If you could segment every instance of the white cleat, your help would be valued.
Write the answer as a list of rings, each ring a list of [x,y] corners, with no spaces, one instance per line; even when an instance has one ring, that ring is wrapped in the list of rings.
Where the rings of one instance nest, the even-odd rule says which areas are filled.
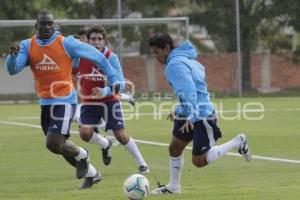
[[[106,123],[102,118],[100,123],[97,127],[101,129],[105,129],[106,125]]]
[[[162,185],[152,191],[151,194],[155,195],[170,194],[177,194],[181,193],[181,189],[173,190],[172,190],[168,188],[166,187],[168,186]]]
[[[110,146],[117,146],[121,144],[119,142],[114,135],[108,134],[103,137],[107,138],[110,144]]]
[[[238,137],[241,143],[240,142],[240,146],[238,152],[243,156],[245,160],[249,162],[250,161],[252,156],[251,155],[251,151],[248,141],[247,136],[244,134],[239,134]]]

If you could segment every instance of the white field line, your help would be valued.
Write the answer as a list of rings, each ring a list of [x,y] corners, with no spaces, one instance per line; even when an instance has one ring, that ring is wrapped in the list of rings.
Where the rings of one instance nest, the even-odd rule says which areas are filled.
[[[278,109],[274,108],[276,109],[253,109],[235,110],[221,110],[216,112],[219,113],[235,113],[242,112],[253,113],[272,112],[287,112],[296,111],[300,111],[300,108],[284,108]],[[124,116],[154,116],[167,115],[170,113],[168,112],[146,112],[142,113],[132,112],[127,112],[129,113],[124,113]],[[40,117],[38,116],[24,116],[22,117],[9,117],[8,120],[33,120],[40,119]]]
[[[24,116],[22,117],[9,117],[8,120],[33,120],[40,119],[40,117],[38,116]]]
[[[260,160],[264,160],[280,162],[287,163],[300,164],[300,160],[282,159],[283,158],[269,157],[254,155],[252,155],[252,158]],[[22,126],[32,128],[36,128],[41,129],[41,126],[32,124],[15,122],[11,121],[0,121],[0,124],[13,125]],[[138,143],[151,145],[168,147],[169,145],[169,144],[157,142],[134,139]],[[226,154],[228,155],[240,157],[241,157],[241,155],[237,153],[232,153],[230,152]],[[72,134],[78,134],[78,131],[71,131]],[[187,147],[187,149],[191,150],[192,149],[191,147]]]

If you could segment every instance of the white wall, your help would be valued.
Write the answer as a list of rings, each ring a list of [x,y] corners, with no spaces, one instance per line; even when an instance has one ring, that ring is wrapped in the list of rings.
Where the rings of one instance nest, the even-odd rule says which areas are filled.
[[[6,70],[5,63],[5,58],[0,58],[0,95],[3,94],[24,94],[35,93],[34,82],[33,77],[31,71],[29,67],[25,68],[22,72],[13,76],[10,76]]]

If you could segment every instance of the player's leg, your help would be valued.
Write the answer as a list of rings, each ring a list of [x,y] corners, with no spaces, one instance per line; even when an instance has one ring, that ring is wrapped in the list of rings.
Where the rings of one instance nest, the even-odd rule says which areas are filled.
[[[128,94],[124,93],[121,93],[120,96],[121,100],[130,101],[128,100],[132,99],[132,96]]]
[[[95,144],[101,149],[102,153],[102,158],[103,162],[105,165],[109,165],[110,164],[112,159],[111,150],[111,143],[109,139],[102,136],[98,133],[95,132],[93,127],[91,126],[84,126],[84,125],[80,127],[80,136],[83,140],[92,144]]]
[[[198,134],[194,134],[193,157],[193,164],[198,167],[203,167],[214,162],[219,159],[232,149],[240,148],[244,147],[244,150],[249,149],[246,137],[243,135],[239,135],[228,141],[218,146],[214,146],[215,142],[222,136],[219,128],[217,125],[217,120],[210,118],[211,119],[204,120],[196,123],[194,132]]]
[[[101,129],[105,129],[106,125],[106,123],[104,119],[102,117],[101,120],[99,124],[98,123],[97,127],[94,128],[95,132],[99,133],[99,127]]]
[[[103,163],[108,166],[111,162],[111,158],[112,159],[110,147],[111,147],[111,143],[109,139],[102,136],[98,133],[95,131],[95,127],[99,124],[103,115],[102,114],[104,109],[103,106],[107,106],[104,104],[101,104],[97,105],[82,105],[81,109],[80,124],[79,133],[80,131],[80,137],[85,141],[94,144],[98,145],[101,150],[102,148],[102,157]]]
[[[81,184],[80,189],[86,189],[91,187],[102,180],[102,177],[99,171],[90,163],[89,162],[89,156],[88,154],[87,157],[87,164],[88,162],[87,170],[84,176],[84,182]],[[79,153],[75,158],[76,162],[77,174],[78,177],[78,169],[82,166],[80,165],[85,166],[85,160],[84,158],[78,161],[77,157],[80,158],[80,156],[81,152],[79,152]],[[65,149],[69,149],[70,150],[74,148],[74,146],[77,146],[71,141],[66,139],[64,147],[65,146],[64,150]],[[78,147],[80,151],[83,149],[80,147]],[[82,150],[84,150],[88,153],[89,152],[85,149]]]
[[[82,104],[80,103],[81,104],[77,104],[75,112],[73,119],[74,122],[76,123],[80,123],[81,108]]]
[[[98,145],[99,147],[104,149],[108,147],[109,145],[109,140],[106,138],[102,136],[98,133],[95,130],[93,126],[84,125],[80,127],[80,135],[81,139],[87,142]]]
[[[100,135],[97,127],[89,126],[88,125],[84,126],[79,125],[79,127],[80,137],[85,141],[94,144],[98,145],[102,151],[102,157],[103,163],[108,166],[111,162],[111,154],[109,144],[109,139],[105,138]],[[74,121],[80,124],[82,123],[80,119],[80,118],[84,118],[88,115],[88,118],[94,117],[97,122],[95,120],[95,124],[97,124],[99,118],[97,113],[96,116],[91,116],[86,113],[90,111],[88,110],[83,108],[83,109],[85,113],[84,115],[81,115],[82,105],[84,104],[81,104],[77,106],[76,111],[74,117]],[[70,158],[66,158],[67,161],[70,162]],[[92,115],[96,112],[92,111]],[[83,119],[83,121],[89,121],[84,119]]]
[[[85,175],[91,175],[96,176],[98,173],[96,169],[89,163],[89,158],[87,150],[77,146],[71,141],[66,139],[70,133],[70,127],[73,115],[73,111],[77,105],[53,105],[50,109],[50,116],[51,120],[50,125],[48,128],[46,139],[46,145],[48,149],[52,152],[56,154],[61,154],[64,158],[68,158],[67,161],[72,157],[75,159],[76,173],[77,178],[88,177]],[[72,161],[70,164],[74,162]]]
[[[47,106],[41,106],[41,123],[42,129],[43,131],[45,136],[47,136],[48,128],[50,127],[51,121],[51,117],[50,110],[51,106],[49,105],[45,105]],[[71,165],[74,167],[76,167],[76,161],[74,157],[70,156],[64,156],[63,154],[64,159]],[[66,137],[66,142],[68,141]]]
[[[72,166],[76,168],[76,159],[72,156],[62,155],[65,160]],[[67,137],[65,140],[65,143],[69,144],[67,143],[71,142]]]
[[[138,167],[138,172],[141,173],[149,173],[150,171],[148,165],[144,159],[134,139],[133,138],[128,136],[124,128],[120,128],[118,129],[113,129],[113,132],[116,138],[132,156],[133,156]]]
[[[86,174],[88,170],[88,152],[84,149],[75,145],[70,141],[66,142],[66,137],[68,137],[70,130],[70,126],[73,115],[73,110],[75,109],[75,105],[54,105],[50,107],[50,112],[51,122],[47,132],[46,141],[46,145],[49,150],[53,153],[62,155],[65,157],[73,157],[76,161],[76,174],[78,178],[82,178]]]
[[[93,171],[94,172],[94,176],[96,175],[97,171],[92,165],[89,165],[89,156],[87,150],[77,146],[72,142],[70,140],[66,141],[65,136],[59,133],[49,132],[47,134],[46,141],[46,145],[49,150],[53,153],[57,154],[61,154],[68,162],[68,160],[73,161],[69,158],[73,157],[75,161],[76,170],[76,174],[77,178],[82,178],[86,176],[89,171]]]
[[[133,107],[135,105],[135,101],[132,95],[125,93],[121,93],[120,95],[120,99],[124,101],[128,101]]]
[[[169,147],[170,161],[169,169],[170,169],[169,183],[165,186],[161,185],[150,193],[157,195],[161,194],[176,193],[180,193],[181,191],[180,180],[181,174],[184,164],[184,156],[183,152],[186,147],[192,139],[193,137],[193,131],[191,131],[187,133],[181,133],[180,128],[185,122],[184,120],[175,120],[174,122],[173,133],[173,137],[171,143]]]
[[[149,168],[142,155],[138,148],[134,139],[128,136],[125,130],[125,129],[122,110],[121,106],[120,101],[115,101],[111,102],[108,102],[107,105],[108,110],[107,111],[107,116],[104,118],[108,118],[104,121],[107,121],[106,130],[112,130],[116,138],[134,158],[138,166],[138,171],[141,173],[148,173],[150,172]]]

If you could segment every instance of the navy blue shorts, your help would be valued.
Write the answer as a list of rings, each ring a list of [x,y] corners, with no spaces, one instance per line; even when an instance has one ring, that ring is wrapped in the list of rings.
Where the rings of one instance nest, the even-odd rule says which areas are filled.
[[[100,124],[102,118],[106,121],[106,126],[105,131],[110,130],[124,129],[125,128],[124,124],[122,108],[119,100],[115,101],[102,103],[85,103],[81,106],[80,125],[84,126],[85,125],[96,127]]]
[[[76,104],[56,104],[54,105],[42,105],[41,108],[41,125],[44,133],[46,136],[48,132],[62,134],[68,136],[70,135],[70,127],[76,108]]]
[[[198,121],[194,123],[194,129],[191,131],[183,133],[179,130],[185,122],[185,120],[176,120],[174,121],[173,132],[173,136],[183,141],[188,142],[192,141],[193,139],[193,149],[192,151],[193,155],[201,155],[207,152],[210,148],[214,146],[215,142],[220,138],[222,137],[221,131],[219,127],[217,125],[217,121],[216,117],[214,117],[210,116],[209,118],[204,120]],[[212,115],[215,116],[215,114]]]

